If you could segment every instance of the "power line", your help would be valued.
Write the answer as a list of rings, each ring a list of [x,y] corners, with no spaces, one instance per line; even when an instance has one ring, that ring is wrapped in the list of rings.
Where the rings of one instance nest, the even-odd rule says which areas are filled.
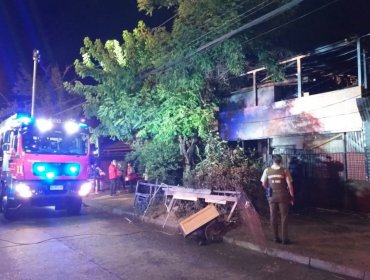
[[[254,26],[264,22],[292,8],[305,0],[292,0],[292,1],[252,21],[234,30],[227,33],[216,39],[215,39],[208,43],[199,47],[193,52],[178,60],[166,63],[142,75],[138,78],[141,80],[151,75],[165,70],[179,63],[180,61],[188,59],[196,54],[209,48],[224,41],[241,32]]]
[[[171,62],[169,62],[149,71],[149,72],[143,74],[138,78],[141,80],[149,76],[158,72],[164,71],[174,66],[183,60],[188,59],[192,57],[196,54],[224,41],[241,32],[254,26],[264,22],[274,17],[279,15],[284,12],[303,2],[303,0],[292,0],[292,1],[250,22],[234,30],[229,32],[218,38],[198,48],[193,52],[187,55],[181,59]],[[74,108],[77,106],[82,106],[85,102],[74,106]],[[62,111],[56,114],[59,114],[67,110]]]
[[[235,35],[241,32],[254,26],[264,22],[274,17],[279,15],[284,12],[290,9],[304,1],[305,0],[294,0],[290,2],[264,15],[230,32],[202,46],[197,49],[197,53],[208,48],[225,40],[230,38]]]
[[[82,102],[80,103],[75,105],[70,107],[71,108],[68,108],[57,113],[53,114],[53,116],[56,116],[64,113],[77,108],[82,106],[87,102]]]
[[[186,55],[182,58],[177,60],[166,63],[141,75],[138,79],[143,79],[155,73],[165,71],[182,61],[190,58],[197,54],[210,48],[216,45],[247,29],[266,21],[288,10],[301,3],[304,0],[294,0],[260,17],[236,29],[225,34],[220,37],[215,39],[208,43],[201,46],[191,53]],[[265,32],[243,42],[243,43],[252,41],[253,40],[280,28],[294,22],[298,20],[322,9],[340,0],[334,0],[330,2],[299,17],[280,25]],[[80,104],[75,106],[80,106],[85,103]],[[167,20],[171,20],[174,16],[173,17]]]
[[[156,27],[155,28],[155,29],[161,27],[173,19],[179,14],[177,13],[175,13],[175,14],[166,20]]]
[[[338,0],[334,0],[313,10],[305,14],[287,22],[271,29],[256,36],[250,39],[244,41],[243,43],[248,43],[251,41],[261,37],[267,34],[272,32],[294,22],[305,17],[322,9],[334,3],[340,1]]]
[[[219,31],[226,28],[230,25],[240,21],[245,18],[248,17],[272,4],[274,1],[269,2],[271,3],[266,3],[269,1],[267,0],[250,9],[239,15],[231,19],[227,20],[223,24],[219,26],[214,30],[212,30],[202,35],[195,39],[190,42],[185,47],[191,46],[194,42],[201,41],[201,38],[205,38],[204,37],[213,33],[217,33]]]
[[[202,35],[194,39],[188,43],[183,47],[184,49],[188,48],[192,48],[199,43],[204,43],[202,42],[206,40],[207,35],[211,35],[219,33],[219,32],[225,30],[223,29],[229,28],[234,24],[254,14],[270,5],[276,1],[277,0],[273,0],[269,3],[266,3],[270,1],[271,0],[267,0],[235,17],[227,20],[222,24],[214,29],[209,31]],[[167,57],[169,57],[173,54],[174,50],[172,50],[168,55],[167,53]],[[213,17],[209,17],[204,23],[209,22],[212,18]],[[223,16],[227,13],[225,12],[218,17],[221,17]],[[242,3],[238,5],[236,7],[240,7],[244,4]]]

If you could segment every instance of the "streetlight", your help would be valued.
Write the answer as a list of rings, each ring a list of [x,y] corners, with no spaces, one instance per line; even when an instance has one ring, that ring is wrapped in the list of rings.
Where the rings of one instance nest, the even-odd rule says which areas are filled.
[[[40,61],[40,57],[39,50],[35,49],[33,51],[33,59],[34,63],[33,68],[33,75],[32,92],[32,96],[31,113],[31,117],[35,116],[34,115],[34,110],[35,96],[36,78],[37,63]]]

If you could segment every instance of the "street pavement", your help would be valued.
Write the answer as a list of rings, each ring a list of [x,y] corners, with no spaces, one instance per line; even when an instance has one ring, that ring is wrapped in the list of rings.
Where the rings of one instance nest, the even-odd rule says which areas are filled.
[[[359,279],[370,280],[370,217],[365,215],[320,209],[312,209],[296,213],[291,213],[289,223],[289,233],[292,244],[284,245],[273,243],[268,219],[261,217],[261,223],[265,241],[261,243],[261,238],[255,239],[242,227],[238,227],[227,233],[223,240],[228,243],[250,250],[302,264],[312,267]],[[147,215],[143,217],[134,210],[134,194],[121,192],[116,196],[110,196],[108,191],[97,194],[92,194],[87,197],[84,202],[85,207],[94,207],[112,214],[126,217],[126,219],[139,219],[162,226],[166,215]],[[172,214],[165,225],[166,229],[179,230],[179,221]]]

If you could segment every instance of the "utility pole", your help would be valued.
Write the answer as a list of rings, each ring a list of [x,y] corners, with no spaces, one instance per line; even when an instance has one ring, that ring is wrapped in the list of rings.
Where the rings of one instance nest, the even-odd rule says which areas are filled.
[[[37,64],[40,60],[40,57],[39,50],[35,49],[33,51],[33,62],[34,60],[33,69],[33,74],[32,91],[32,95],[31,112],[31,117],[33,117],[34,116],[34,112],[35,96],[36,80],[36,76]]]

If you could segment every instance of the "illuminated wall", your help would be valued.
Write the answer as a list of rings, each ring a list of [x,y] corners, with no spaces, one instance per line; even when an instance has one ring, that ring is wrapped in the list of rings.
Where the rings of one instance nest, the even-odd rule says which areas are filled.
[[[362,122],[355,99],[361,97],[361,87],[353,87],[340,90],[293,99],[276,102],[269,105],[257,106],[247,106],[241,109],[220,111],[219,116],[220,134],[223,139],[231,141],[240,140],[248,140],[268,138],[279,136],[300,135],[308,133],[335,133],[362,130]]]

